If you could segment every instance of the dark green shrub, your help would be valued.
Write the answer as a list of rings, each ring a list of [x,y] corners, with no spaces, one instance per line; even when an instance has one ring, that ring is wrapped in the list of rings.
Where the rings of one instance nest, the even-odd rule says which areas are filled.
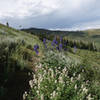
[[[24,51],[23,54],[23,59],[26,60],[31,61],[32,59],[32,54],[30,52],[26,51]]]
[[[27,45],[27,47],[25,48],[32,50],[33,50],[33,49],[32,45]]]

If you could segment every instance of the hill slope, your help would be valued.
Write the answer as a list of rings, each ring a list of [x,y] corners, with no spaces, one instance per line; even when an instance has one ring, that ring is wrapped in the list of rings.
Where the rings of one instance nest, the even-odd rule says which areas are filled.
[[[35,63],[42,57],[40,56],[38,60],[37,56],[33,50],[33,46],[36,44],[38,44],[40,48],[39,54],[42,55],[42,44],[37,36],[32,35],[25,32],[20,31],[12,28],[10,28],[1,24],[0,25],[0,98],[1,96],[0,100],[22,100],[22,96],[23,92],[29,88],[28,82],[30,78],[28,75],[28,72],[32,71],[33,68],[34,70]]]
[[[93,100],[99,100],[100,98],[100,87],[99,89],[100,83],[100,52],[78,49],[74,50],[75,48],[68,47],[66,52],[63,49],[60,51],[50,44],[53,42],[49,40],[46,40],[47,49],[45,46],[43,42],[44,41],[39,40],[39,36],[36,36],[37,32],[32,32],[33,34],[28,33],[11,28],[7,27],[3,25],[0,25],[0,100],[23,100],[23,94],[26,90],[27,91],[28,95],[24,94],[27,98],[26,100],[32,100],[36,99],[40,100],[44,98],[46,100],[62,100],[60,99],[67,100],[81,100],[79,99],[85,100],[90,97],[95,99]],[[73,32],[70,32],[67,34],[75,39],[79,37],[79,38],[84,39],[80,37],[80,31],[76,37],[75,37]],[[33,46],[35,45],[38,44],[39,46],[39,53],[38,56],[34,50],[33,51]],[[55,34],[59,33],[59,35],[62,35],[60,31],[59,31],[55,33],[51,31],[50,30],[50,34]],[[41,32],[37,30],[39,33]]]

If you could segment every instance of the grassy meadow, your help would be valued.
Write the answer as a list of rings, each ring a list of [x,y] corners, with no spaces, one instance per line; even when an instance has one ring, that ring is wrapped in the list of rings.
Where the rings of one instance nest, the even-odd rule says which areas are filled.
[[[30,34],[30,31],[22,31],[11,28],[8,27],[0,24],[0,100],[100,100],[100,53],[99,49],[100,43],[100,35],[99,31],[84,31],[83,33],[85,34],[79,33],[80,35],[74,35],[78,33],[76,32],[73,36],[73,34],[65,34],[63,35],[65,39],[68,38],[66,41],[60,39],[60,32],[57,36],[57,33],[47,34],[38,33]],[[34,45],[38,45],[39,49],[35,48],[34,50]],[[54,36],[58,37],[56,42],[55,40],[54,42]],[[67,44],[63,45],[62,45],[65,41],[66,43]],[[85,41],[83,42],[82,42],[80,40]],[[86,35],[87,33],[88,32],[88,35]],[[81,36],[84,35],[83,37]],[[46,40],[43,39],[45,38]],[[86,43],[89,42],[88,44]],[[75,45],[76,47],[73,46]],[[38,50],[38,55],[37,53]]]

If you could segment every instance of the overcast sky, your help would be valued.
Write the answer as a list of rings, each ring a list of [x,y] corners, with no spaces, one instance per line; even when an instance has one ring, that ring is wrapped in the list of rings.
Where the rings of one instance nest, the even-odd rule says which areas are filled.
[[[0,0],[0,23],[5,23],[8,21],[12,27],[19,28],[20,24],[24,28],[34,27],[51,29],[55,29],[72,30],[70,29],[76,30],[92,28],[100,28],[100,0]]]

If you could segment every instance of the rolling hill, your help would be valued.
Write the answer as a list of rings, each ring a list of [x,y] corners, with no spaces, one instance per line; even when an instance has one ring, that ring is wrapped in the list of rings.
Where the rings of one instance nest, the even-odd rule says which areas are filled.
[[[67,47],[67,51],[63,50],[63,47],[60,52],[56,47],[57,45],[52,46],[51,44],[53,41],[46,39],[46,45],[45,47],[44,43],[37,34],[43,34],[44,32],[48,35],[54,34],[53,35],[53,36],[58,35],[62,36],[66,36],[72,39],[76,40],[78,39],[88,41],[92,41],[96,42],[96,45],[100,46],[100,41],[98,37],[99,35],[99,30],[91,30],[74,32],[62,31],[51,31],[49,30],[32,28],[30,29],[17,30],[13,28],[0,24],[0,100],[68,100],[81,100],[79,99],[86,100],[90,100],[86,98],[94,98],[94,100],[99,100],[100,98],[100,52],[96,51],[91,51],[87,49],[80,49],[76,48],[76,49],[70,46],[65,46]],[[34,45],[38,45],[39,46],[38,50],[39,54],[36,54],[36,50],[34,50]]]

